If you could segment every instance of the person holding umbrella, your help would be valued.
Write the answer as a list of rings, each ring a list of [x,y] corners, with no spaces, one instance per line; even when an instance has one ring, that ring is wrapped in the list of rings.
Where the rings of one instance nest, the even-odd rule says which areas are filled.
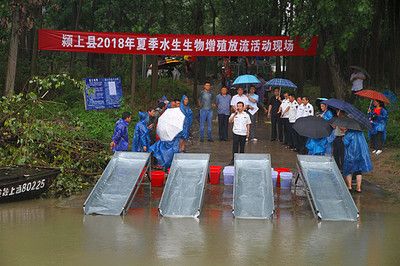
[[[388,113],[385,107],[383,102],[378,100],[373,100],[374,110],[368,110],[369,116],[371,120],[372,128],[369,132],[369,135],[372,142],[373,149],[372,153],[378,155],[382,153],[383,145],[386,139],[386,126],[388,118]]]
[[[367,78],[361,69],[361,68],[355,66],[351,66],[350,68],[352,71],[352,73],[350,77],[350,82],[352,83],[352,87],[351,89],[352,93],[351,97],[350,102],[353,103],[355,99],[355,93],[361,91],[363,88],[363,81]]]
[[[362,174],[369,172],[373,169],[369,151],[368,145],[359,123],[353,119],[345,117],[347,118],[337,118],[332,121],[332,125],[339,127],[341,131],[345,133],[343,140],[344,148],[344,153],[343,174],[345,177],[347,186],[350,191],[352,191],[352,176],[355,175],[356,177],[356,192],[361,194]]]
[[[268,116],[271,120],[271,141],[276,141],[278,137],[280,141],[283,141],[283,134],[281,125],[280,120],[280,116],[279,109],[282,102],[282,99],[280,93],[280,88],[274,88],[273,93],[274,95],[270,98],[268,110]]]

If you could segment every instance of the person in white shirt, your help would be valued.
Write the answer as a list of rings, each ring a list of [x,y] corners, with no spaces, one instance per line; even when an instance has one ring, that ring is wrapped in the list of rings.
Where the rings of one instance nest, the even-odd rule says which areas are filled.
[[[249,137],[250,141],[255,142],[258,140],[255,138],[256,120],[256,114],[258,110],[258,105],[257,105],[259,98],[260,97],[256,94],[255,93],[256,89],[255,86],[252,86],[251,85],[249,94],[247,95],[249,103],[249,108],[248,113],[250,117],[251,121],[250,129],[250,133]]]
[[[287,107],[289,107],[290,104],[289,99],[289,94],[290,93],[286,92],[284,94],[284,99],[283,99],[278,111],[281,115],[280,119],[283,126],[283,138],[284,142],[283,143],[284,145],[288,145],[288,141],[289,137],[288,134],[289,113]]]
[[[235,153],[244,153],[245,146],[246,140],[249,137],[250,127],[251,122],[249,114],[244,111],[245,106],[243,102],[238,102],[236,105],[236,112],[231,114],[229,118],[229,123],[233,123],[233,146],[232,151],[233,157]]]
[[[237,104],[239,102],[243,102],[244,106],[244,110],[247,110],[249,103],[248,97],[247,96],[243,94],[243,88],[239,87],[237,90],[237,94],[233,96],[231,100],[231,104],[232,112],[236,112]]]
[[[313,116],[314,116],[314,107],[309,103],[309,99],[308,97],[304,97],[302,98],[303,110],[302,117]]]
[[[293,126],[296,120],[298,108],[299,106],[295,98],[294,94],[290,93],[292,94],[289,94],[289,104],[286,108],[284,112],[288,114],[288,144],[289,148],[293,150],[296,148],[297,144],[297,133],[293,128]]]
[[[352,67],[350,68],[354,71],[353,72],[350,77],[350,81],[352,84],[352,89],[351,87],[352,94],[350,100],[351,103],[353,103],[356,97],[355,98],[355,93],[363,89],[363,82],[366,78],[365,74],[364,74],[359,70],[356,68]]]
[[[302,100],[302,104],[299,106],[298,111],[297,118],[305,117],[314,115],[314,110],[313,106],[309,103],[309,98],[307,97],[303,97]],[[306,137],[302,136],[301,136],[297,134],[298,138],[297,139],[297,151],[301,154],[306,154],[307,152],[307,150],[305,146],[307,139]]]

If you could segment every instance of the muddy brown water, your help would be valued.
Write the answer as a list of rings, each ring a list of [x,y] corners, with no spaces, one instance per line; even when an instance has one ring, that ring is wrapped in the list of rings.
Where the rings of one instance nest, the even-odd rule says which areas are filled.
[[[216,185],[207,185],[202,212],[199,219],[181,219],[163,218],[158,215],[157,207],[162,193],[162,188],[154,188],[150,191],[148,186],[141,187],[126,217],[96,216],[83,216],[82,205],[88,193],[65,199],[34,200],[10,203],[0,205],[0,265],[181,265],[394,265],[399,265],[400,257],[400,204],[374,185],[365,182],[362,194],[352,195],[360,212],[360,220],[356,222],[318,222],[314,217],[307,199],[300,187],[294,191],[282,189],[275,189],[275,203],[276,211],[271,221],[233,219],[232,212],[232,186]],[[276,167],[295,167],[295,154],[283,148],[279,143],[267,141],[268,133],[264,128],[260,127],[257,132],[259,143],[247,145],[246,152],[266,152],[272,154],[272,165]],[[226,165],[230,160],[231,142],[195,143],[187,148],[192,152],[211,152],[211,164]]]

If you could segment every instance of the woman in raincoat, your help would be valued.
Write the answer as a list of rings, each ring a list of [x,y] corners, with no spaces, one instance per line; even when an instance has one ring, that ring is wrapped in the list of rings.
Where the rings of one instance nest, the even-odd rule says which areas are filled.
[[[139,112],[139,119],[140,121],[136,124],[135,128],[134,137],[133,135],[132,150],[134,152],[147,152],[149,148],[150,142],[150,138],[149,131],[147,126],[149,118],[149,117],[147,112]]]
[[[181,100],[180,109],[185,116],[183,128],[180,141],[180,150],[181,152],[185,152],[185,145],[187,140],[188,140],[190,133],[190,129],[192,125],[193,117],[193,113],[189,106],[189,100],[187,96],[183,95]]]
[[[343,138],[343,143],[345,148],[344,155],[343,169],[343,173],[346,179],[346,183],[349,190],[352,190],[352,175],[355,175],[357,184],[356,187],[356,192],[361,193],[362,172],[363,173],[369,172],[373,169],[372,164],[370,157],[368,145],[363,133],[364,132],[353,130],[344,130],[345,134]]]
[[[375,108],[373,110],[369,110],[369,114],[371,122],[372,128],[369,132],[369,136],[372,142],[373,149],[372,153],[378,155],[382,153],[383,145],[386,139],[386,126],[388,118],[388,112],[385,108],[384,103],[380,101],[374,100],[373,104]]]
[[[333,118],[333,114],[331,110],[328,108],[326,104],[322,103],[320,104],[320,108],[322,112],[321,116],[324,120],[328,121],[332,119]]]

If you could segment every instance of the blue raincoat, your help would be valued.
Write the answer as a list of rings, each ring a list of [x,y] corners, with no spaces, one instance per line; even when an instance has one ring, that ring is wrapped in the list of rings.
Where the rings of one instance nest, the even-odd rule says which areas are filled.
[[[370,118],[372,122],[372,128],[369,132],[369,137],[371,137],[371,135],[375,135],[379,132],[383,132],[383,141],[387,140],[386,139],[386,128],[388,117],[388,112],[385,108],[381,108],[380,115],[377,115],[374,111],[369,114]]]
[[[112,150],[113,152],[118,151],[127,151],[128,149],[129,140],[128,131],[128,125],[130,124],[121,118],[116,122],[113,137],[112,135],[112,140],[116,145]]]
[[[179,152],[179,141],[181,137],[181,134],[179,134],[171,141],[162,141],[160,140],[156,142],[150,147],[149,151],[153,153],[153,156],[157,159],[157,163],[164,168],[169,168],[171,165],[173,158],[174,154]]]
[[[334,131],[333,129],[330,135],[331,136],[326,137],[327,143],[326,142],[326,147],[325,154],[332,155],[333,151],[333,147],[332,146],[334,141],[336,137],[335,133],[335,129]]]
[[[327,121],[331,120],[333,118],[333,114],[331,110],[327,109],[329,110],[327,110],[322,114],[322,118]]]
[[[132,144],[132,151],[135,152],[144,152],[144,151],[143,147],[147,147],[147,151],[149,150],[150,140],[149,131],[147,127],[147,122],[148,124],[149,117],[147,112],[139,112],[139,119],[140,121],[136,124]]]
[[[326,151],[327,139],[328,138],[317,138],[319,139],[313,138],[308,138],[306,145],[306,147],[308,150],[308,155],[324,155]]]
[[[344,161],[343,166],[343,172],[344,176],[346,176],[358,172],[364,173],[369,172],[373,169],[372,164],[370,157],[370,154],[367,142],[364,136],[363,132],[359,131],[352,130],[348,130],[343,138],[343,142],[345,147]]]
[[[193,119],[193,113],[189,106],[189,103],[186,107],[183,103],[185,99],[185,98],[189,98],[185,95],[183,95],[181,100],[180,107],[181,112],[185,115],[184,123],[182,132],[181,137],[186,140],[189,138],[190,129],[192,125]]]

